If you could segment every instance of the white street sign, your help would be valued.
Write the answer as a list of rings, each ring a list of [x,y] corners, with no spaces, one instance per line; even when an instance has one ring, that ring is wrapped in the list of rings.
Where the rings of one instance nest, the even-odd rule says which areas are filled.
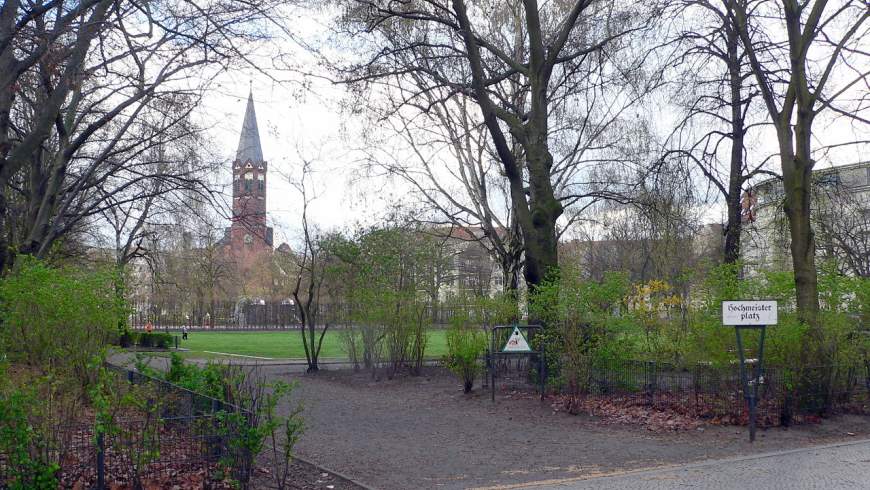
[[[723,301],[722,306],[722,317],[724,325],[738,326],[742,325],[761,326],[777,325],[778,314],[777,301]]]
[[[511,335],[502,350],[502,352],[530,352],[532,351],[526,339],[517,327],[515,327]]]

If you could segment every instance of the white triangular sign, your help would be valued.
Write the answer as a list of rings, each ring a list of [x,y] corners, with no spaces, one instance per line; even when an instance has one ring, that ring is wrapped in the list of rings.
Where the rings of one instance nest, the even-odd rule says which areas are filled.
[[[520,331],[518,327],[515,327],[511,335],[507,341],[502,351],[503,352],[531,352],[532,350],[525,338]]]

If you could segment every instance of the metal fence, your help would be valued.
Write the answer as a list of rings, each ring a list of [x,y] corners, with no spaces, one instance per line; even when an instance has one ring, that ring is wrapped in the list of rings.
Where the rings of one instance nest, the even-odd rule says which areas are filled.
[[[65,488],[112,488],[137,481],[170,486],[175,483],[190,483],[190,479],[197,480],[206,487],[224,453],[224,436],[213,416],[158,418],[152,420],[134,418],[118,420],[115,424],[116,429],[104,435],[95,435],[93,424],[82,424],[57,428],[68,441],[61,456],[60,487]]]
[[[287,302],[253,302],[249,303],[229,302],[217,302],[213,305],[186,306],[176,305],[169,306],[163,305],[138,303],[132,305],[132,313],[129,320],[131,328],[142,329],[149,322],[158,330],[179,329],[183,326],[194,330],[278,330],[299,328],[300,322],[295,305]],[[354,309],[352,305],[341,303],[317,305],[317,315],[319,323],[339,328],[353,323]],[[465,311],[467,307],[452,305],[431,304],[425,306],[426,316],[434,325],[447,325],[456,314]]]
[[[149,416],[138,413],[117,413],[109,428],[98,433],[95,422],[76,423],[55,427],[52,436],[54,445],[48,455],[50,460],[60,463],[60,488],[125,488],[139,485],[149,488],[159,485],[164,488],[178,485],[183,488],[200,487],[222,488],[223,483],[218,464],[233,453],[228,444],[233,436],[233,426],[222,420],[228,413],[240,413],[246,421],[249,414],[239,408],[147,375],[115,366],[107,366],[119,377],[119,383],[128,382],[134,385],[147,385],[147,401],[156,403],[154,411]],[[0,454],[0,489],[9,486],[12,473],[8,455]]]
[[[670,410],[704,419],[720,418],[724,423],[745,423],[748,414],[738,366],[717,367],[701,364],[686,368],[664,363],[635,361],[620,361],[594,366],[579,381],[577,388],[582,396],[606,398],[610,403],[617,403],[627,406],[637,405]],[[758,412],[760,425],[777,425],[790,423],[793,417],[837,413],[870,414],[870,366],[853,365],[804,368],[766,367],[760,381]]]
[[[130,327],[136,329],[142,329],[149,321],[157,329],[178,329],[183,326],[192,329],[243,330],[282,329],[298,328],[300,323],[293,304],[282,302],[248,303],[218,302],[213,305],[207,305],[191,307],[136,304],[132,305],[132,313],[130,317]],[[335,315],[327,315],[324,320],[335,321]]]

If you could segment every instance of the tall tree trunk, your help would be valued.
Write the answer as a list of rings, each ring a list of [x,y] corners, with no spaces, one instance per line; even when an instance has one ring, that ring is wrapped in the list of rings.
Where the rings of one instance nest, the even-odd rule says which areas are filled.
[[[530,27],[530,116],[523,135],[519,139],[525,150],[529,182],[529,196],[528,200],[529,220],[520,219],[526,251],[525,276],[531,298],[535,288],[543,282],[547,276],[558,268],[558,244],[556,222],[563,212],[563,206],[556,197],[551,180],[551,173],[553,158],[549,149],[548,92],[549,73],[553,69],[544,62],[545,52],[542,41],[538,39],[540,32],[533,23]],[[516,207],[525,207],[527,203],[515,203]],[[535,21],[537,17],[531,17],[530,22]]]
[[[731,119],[731,144],[728,194],[726,199],[728,219],[725,231],[724,256],[724,262],[730,264],[736,263],[740,257],[740,237],[742,230],[742,213],[741,198],[743,181],[744,145],[745,124],[743,112],[741,66],[738,53],[739,41],[737,34],[731,25],[726,25],[727,32],[726,36],[728,59]]]
[[[523,4],[526,13],[530,53],[528,71],[530,105],[526,122],[511,115],[506,122],[513,137],[524,149],[529,188],[527,197],[523,173],[516,156],[508,142],[496,113],[499,109],[488,95],[479,43],[473,32],[464,1],[452,0],[466,49],[472,76],[472,86],[477,101],[510,185],[511,200],[519,221],[525,248],[525,263],[524,274],[531,298],[536,287],[544,280],[547,273],[558,267],[556,221],[563,211],[561,203],[555,196],[550,173],[553,161],[548,145],[548,87],[554,60],[549,60],[542,33],[539,15],[535,1]]]
[[[793,132],[796,143],[796,150],[793,154],[783,153],[782,165],[785,194],[784,210],[789,222],[792,255],[796,289],[796,300],[799,319],[810,326],[810,334],[814,336],[814,340],[821,341],[822,337],[818,316],[820,308],[818,296],[818,285],[815,261],[815,237],[811,224],[811,211],[810,202],[811,198],[813,162],[810,156],[810,145],[812,118],[799,110],[798,120]]]

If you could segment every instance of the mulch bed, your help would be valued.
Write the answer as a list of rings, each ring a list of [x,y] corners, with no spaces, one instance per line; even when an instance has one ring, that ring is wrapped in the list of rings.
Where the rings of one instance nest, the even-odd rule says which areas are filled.
[[[188,436],[184,430],[174,428],[170,430],[161,430],[159,452],[157,457],[139,470],[139,480],[143,488],[150,490],[166,489],[177,490],[209,489],[226,490],[237,488],[214,458],[206,456],[202,440]],[[63,458],[59,487],[80,490],[92,488],[97,484],[96,463],[96,451],[92,424],[83,424],[71,431],[68,441],[69,446]],[[289,465],[288,488],[304,490],[358,490],[358,486],[306,462],[295,460]],[[130,490],[134,488],[134,469],[129,456],[112,445],[111,438],[107,438],[105,461],[105,479],[107,488],[113,490]],[[277,488],[271,469],[265,463],[256,468],[252,480],[252,488]]]
[[[657,432],[696,430],[706,425],[725,426],[748,426],[748,412],[745,408],[739,414],[722,407],[733,407],[739,405],[737,401],[724,396],[700,395],[694,397],[693,403],[688,403],[684,400],[669,402],[664,400],[668,397],[660,397],[660,401],[651,404],[641,393],[631,395],[584,395],[577,397],[565,395],[554,395],[550,397],[552,410],[575,414],[583,413],[600,418],[601,425],[620,424],[641,426],[650,431]],[[763,428],[777,427],[782,425],[779,405],[769,400],[762,400],[758,408],[757,426]],[[796,414],[791,417],[789,425],[818,424],[822,422],[822,417],[812,414]],[[838,413],[865,415],[869,413],[867,403],[838,406]],[[673,400],[680,400],[680,396],[675,396]]]

